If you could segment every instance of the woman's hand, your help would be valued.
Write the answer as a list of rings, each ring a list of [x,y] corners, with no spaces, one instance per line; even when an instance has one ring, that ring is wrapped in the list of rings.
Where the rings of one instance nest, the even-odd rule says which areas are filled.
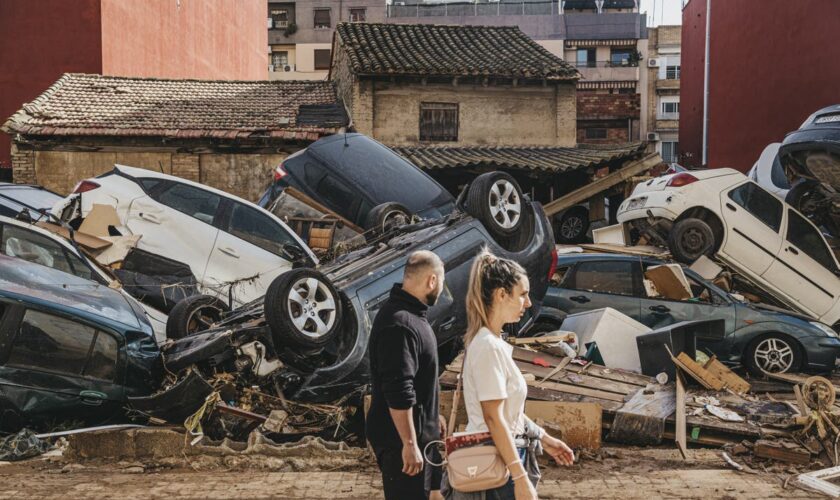
[[[544,450],[560,465],[571,466],[574,462],[574,453],[564,442],[551,436],[546,432],[541,440],[541,442]]]
[[[516,500],[538,500],[537,492],[528,477],[526,475],[514,481],[514,494]]]

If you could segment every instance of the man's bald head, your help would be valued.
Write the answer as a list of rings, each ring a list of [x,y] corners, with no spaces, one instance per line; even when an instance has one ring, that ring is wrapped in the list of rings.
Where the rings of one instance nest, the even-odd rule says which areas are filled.
[[[421,250],[413,253],[409,256],[404,269],[403,289],[429,305],[433,305],[443,288],[445,270],[443,262],[437,255],[429,251]]]

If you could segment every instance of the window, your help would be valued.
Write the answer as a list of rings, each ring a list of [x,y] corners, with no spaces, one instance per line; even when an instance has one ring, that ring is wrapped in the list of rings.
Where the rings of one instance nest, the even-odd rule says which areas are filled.
[[[420,141],[458,141],[459,117],[459,108],[457,103],[420,103]]]
[[[146,178],[140,178],[138,180],[144,190],[147,192],[154,190],[158,186],[164,181],[162,179]]]
[[[350,8],[350,22],[365,22],[366,18],[366,8]]]
[[[607,139],[607,132],[606,128],[589,128],[585,129],[585,139]]]
[[[633,263],[620,261],[596,261],[594,262],[582,262],[578,264],[574,274],[574,289],[583,290],[600,293],[634,296],[633,275]]]
[[[331,27],[330,13],[330,9],[314,9],[314,28],[319,29],[327,29]]]
[[[286,258],[290,257],[284,247],[288,245],[299,247],[299,243],[275,221],[263,213],[238,202],[234,201],[227,232],[268,252]]]
[[[680,79],[680,72],[681,66],[666,66],[666,79],[672,80],[676,80]]]
[[[289,23],[289,9],[278,8],[276,9],[271,9],[270,12],[271,19],[273,20],[273,28],[284,28],[288,27]]]
[[[567,272],[571,269],[567,266],[558,267],[550,278],[550,282],[551,286],[559,287],[564,288],[570,288],[571,286],[569,282],[570,273]]]
[[[631,57],[635,50],[627,48],[621,49],[615,49],[611,49],[610,60],[611,65],[616,66],[629,66]]]
[[[314,64],[315,70],[329,70],[331,61],[331,49],[314,49]]]
[[[778,233],[780,228],[783,210],[782,202],[753,182],[747,182],[729,192],[729,198],[742,207],[765,224]]]
[[[576,61],[578,67],[596,67],[596,52],[594,48],[590,48],[588,49],[578,49],[576,55]]]
[[[116,340],[108,335],[93,328],[64,318],[32,310],[27,310],[12,345],[7,365],[111,381],[115,379],[118,348]]]
[[[331,175],[325,175],[317,185],[316,192],[326,201],[328,206],[339,213],[346,211],[352,206],[358,197],[347,183]]]
[[[837,269],[835,262],[825,242],[817,229],[798,213],[792,210],[788,210],[788,226],[786,239],[791,243],[825,268],[833,272]]]
[[[273,65],[275,71],[284,71],[284,69],[288,64],[288,51],[279,51],[275,52],[272,52],[272,60],[271,64]]]
[[[662,114],[679,114],[679,102],[662,102]]]
[[[662,159],[667,163],[674,163],[678,161],[678,142],[668,142],[664,141],[661,143],[662,151]]]
[[[158,197],[157,201],[167,206],[208,224],[212,225],[214,220],[217,209],[221,200],[219,196],[201,189],[183,184],[175,183]]]
[[[11,257],[15,257],[48,267],[86,279],[93,279],[91,269],[77,257],[66,252],[58,243],[33,231],[10,225],[2,225],[2,234],[0,234],[0,253]]]

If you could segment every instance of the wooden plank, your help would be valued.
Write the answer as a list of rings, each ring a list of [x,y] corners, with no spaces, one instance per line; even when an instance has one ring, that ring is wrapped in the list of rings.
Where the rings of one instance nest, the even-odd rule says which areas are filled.
[[[796,399],[798,410],[801,416],[806,416],[810,414],[810,409],[807,405],[802,394],[801,389],[799,385],[794,385],[794,392]]]
[[[722,363],[713,355],[702,367],[713,375],[722,380],[724,384],[724,388],[730,389],[739,394],[744,394],[750,390],[750,384],[745,380],[736,374]]]
[[[365,230],[344,217],[318,202],[304,193],[292,187],[286,187],[284,190],[288,195],[298,200],[320,212],[333,216],[342,221],[347,227],[359,233],[364,233]]]
[[[520,361],[514,361],[522,372],[534,374],[539,380],[548,376],[548,381],[560,384],[580,387],[584,387],[617,394],[624,396],[636,392],[640,388],[635,385],[594,377],[587,374],[575,373],[567,370],[568,365],[562,370],[552,375],[552,369],[527,363]]]
[[[644,387],[651,383],[654,379],[648,376],[620,369],[612,369],[597,365],[590,365],[585,372],[589,376],[620,382],[628,383],[640,387]],[[553,356],[549,354],[531,351],[519,348],[514,348],[513,355],[514,360],[532,363],[535,359],[539,358],[546,362],[550,367],[556,367],[564,358]],[[568,364],[565,369],[574,373],[581,373],[584,367],[574,364]]]
[[[511,338],[507,339],[509,343],[515,346],[541,344],[553,344],[561,341],[566,342],[574,339],[576,335],[572,332],[565,332],[564,334],[539,337],[533,337]]]
[[[763,372],[768,378],[785,382],[792,384],[802,384],[807,380],[808,376],[796,374],[784,373],[775,373]]]
[[[676,376],[676,406],[675,441],[681,454],[683,459],[687,459],[686,428],[686,414],[685,410],[686,394],[682,373],[677,369]]]
[[[645,445],[659,444],[663,438],[666,419],[673,414],[676,408],[676,394],[670,384],[665,386],[654,386],[652,391],[639,390],[616,414],[609,434],[608,439],[628,444]]]
[[[543,388],[565,393],[581,395],[601,399],[619,402],[625,402],[625,395],[590,388],[564,384],[548,381],[541,383],[537,381],[529,381],[528,386],[537,386]]]
[[[662,163],[662,159],[658,153],[653,153],[638,160],[631,161],[621,168],[599,179],[593,181],[545,205],[544,210],[546,216],[550,217],[570,207],[580,203],[619,184]]]
[[[724,386],[724,382],[706,370],[695,361],[690,358],[686,353],[682,352],[675,358],[672,355],[672,360],[689,375],[703,385],[705,388],[715,390],[722,390]]]
[[[779,441],[759,440],[755,442],[754,453],[756,457],[768,458],[797,464],[806,465],[810,463],[811,456],[810,452],[800,445],[786,441]]]
[[[531,419],[548,430],[552,436],[562,439],[569,446],[574,449],[583,448],[593,450],[601,448],[602,422],[602,411],[601,406],[595,403],[582,403],[531,401],[526,401],[525,412]]]
[[[670,254],[669,252],[658,247],[644,245],[630,246],[624,246],[612,244],[600,243],[602,244],[585,244],[571,245],[577,246],[587,251],[598,253],[614,253],[634,255],[659,258],[663,258]]]

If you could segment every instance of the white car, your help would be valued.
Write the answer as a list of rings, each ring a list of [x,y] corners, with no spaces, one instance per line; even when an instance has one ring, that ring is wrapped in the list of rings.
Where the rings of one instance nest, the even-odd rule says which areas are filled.
[[[778,153],[782,143],[770,143],[762,152],[759,158],[747,174],[749,178],[784,201],[791,187],[784,170],[781,164]]]
[[[291,269],[296,261],[312,267],[319,262],[313,252],[285,223],[269,212],[248,201],[201,184],[146,169],[116,165],[111,172],[79,182],[72,194],[54,206],[52,213],[67,223],[87,216],[95,203],[113,206],[121,223],[117,230],[123,235],[141,235],[137,245],[139,249],[188,265],[196,279],[203,294],[219,297],[233,308],[262,297],[274,278]]]
[[[668,245],[675,259],[689,264],[702,255],[714,255],[726,264],[791,307],[829,325],[835,325],[840,319],[840,282],[837,259],[817,227],[797,211],[736,170],[723,168],[703,171],[684,172],[664,176],[639,184],[629,198],[619,207],[618,222]]]
[[[22,259],[56,269],[105,286],[113,286],[114,277],[82,253],[66,238],[28,222],[0,216],[0,254]],[[166,314],[131,297],[124,289],[120,290],[130,303],[137,305],[145,312],[154,330],[157,342],[166,340]]]

